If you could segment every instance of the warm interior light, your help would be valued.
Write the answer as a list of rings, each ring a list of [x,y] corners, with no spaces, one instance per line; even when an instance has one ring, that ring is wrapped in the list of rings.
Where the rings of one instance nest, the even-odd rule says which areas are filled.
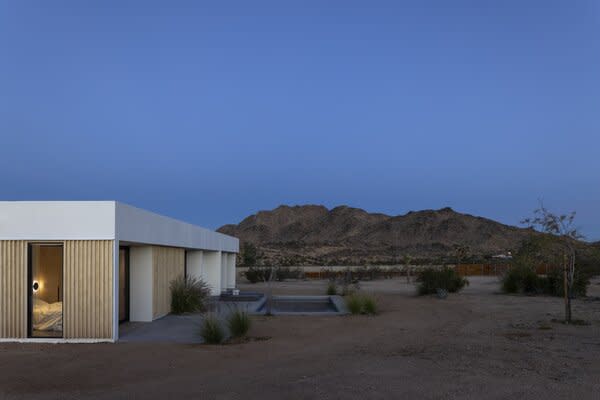
[[[33,281],[33,286],[32,284],[33,291],[34,293],[38,291],[40,286],[38,281]]]

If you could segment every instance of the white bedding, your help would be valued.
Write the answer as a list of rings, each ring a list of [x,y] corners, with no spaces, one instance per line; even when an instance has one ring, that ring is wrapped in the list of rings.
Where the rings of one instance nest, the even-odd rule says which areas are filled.
[[[34,330],[49,331],[62,331],[62,302],[48,303],[40,299],[34,299],[33,306],[33,313],[32,324]]]

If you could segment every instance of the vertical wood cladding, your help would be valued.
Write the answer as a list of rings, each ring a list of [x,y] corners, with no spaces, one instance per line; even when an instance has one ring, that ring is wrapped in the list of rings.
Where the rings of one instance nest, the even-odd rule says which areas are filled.
[[[171,311],[171,302],[170,285],[171,281],[184,274],[185,258],[185,249],[167,247],[153,246],[153,318],[155,319],[163,316],[167,314]]]
[[[63,322],[64,338],[111,338],[113,333],[113,252],[114,242],[109,240],[76,240],[74,241],[65,241],[64,272],[64,287]]]
[[[6,240],[0,242],[0,338],[27,338],[27,298],[28,294],[27,287],[27,242],[18,240]]]

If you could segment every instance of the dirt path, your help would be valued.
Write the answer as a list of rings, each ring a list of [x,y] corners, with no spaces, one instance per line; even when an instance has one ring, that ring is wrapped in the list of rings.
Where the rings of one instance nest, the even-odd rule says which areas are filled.
[[[0,344],[0,399],[25,398],[43,399],[64,398],[139,399],[177,397],[213,399],[388,399],[395,398],[446,399],[458,398],[485,399],[532,398],[547,400],[570,398],[599,399],[600,392],[600,301],[575,301],[575,316],[592,322],[590,326],[567,326],[550,321],[561,317],[562,303],[557,298],[495,295],[498,285],[488,278],[472,278],[472,284],[462,293],[441,301],[430,297],[414,297],[412,287],[397,279],[364,283],[363,290],[372,293],[379,299],[381,314],[377,316],[319,317],[256,317],[251,336],[271,339],[226,346],[143,344],[60,345]],[[275,292],[282,294],[323,294],[326,282],[290,282],[276,285]],[[590,294],[600,296],[600,285],[595,280]],[[247,285],[254,291],[261,286]]]

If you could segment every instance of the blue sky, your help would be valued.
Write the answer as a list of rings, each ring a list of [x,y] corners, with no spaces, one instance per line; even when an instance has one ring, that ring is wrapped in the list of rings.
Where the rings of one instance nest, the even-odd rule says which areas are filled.
[[[0,1],[0,199],[115,199],[209,227],[235,222],[254,212],[284,204],[345,204],[391,214],[444,206],[514,224],[534,210],[539,197],[556,212],[577,211],[579,224],[589,239],[600,240],[600,5],[593,1],[488,1],[191,2],[91,2]]]

